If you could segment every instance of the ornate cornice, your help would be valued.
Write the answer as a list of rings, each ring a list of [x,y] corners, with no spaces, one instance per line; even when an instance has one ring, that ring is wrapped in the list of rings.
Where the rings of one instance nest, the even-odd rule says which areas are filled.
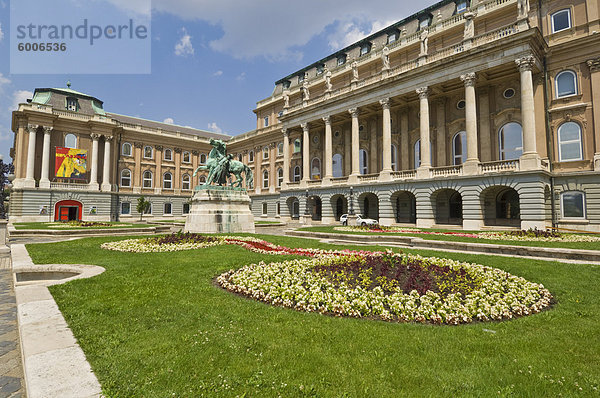
[[[326,116],[321,119],[325,122],[326,125],[331,125],[331,118],[330,116]]]
[[[112,140],[114,137],[110,135],[104,135],[104,136],[105,141],[109,142],[112,141]]]
[[[47,126],[43,126],[44,133],[46,133],[50,134],[54,129],[53,127]]]
[[[31,133],[36,133],[38,129],[39,126],[37,125],[32,124],[28,124],[27,127],[28,132]]]
[[[460,76],[461,81],[464,83],[465,87],[472,87],[475,85],[476,79],[476,74],[473,72],[469,72],[471,73],[467,73]]]
[[[348,110],[349,114],[354,118],[358,118],[360,112],[358,108],[352,108]]]
[[[521,72],[530,71],[532,71],[533,67],[535,63],[535,59],[533,55],[529,55],[516,59],[515,62]]]
[[[161,151],[163,150],[163,146],[161,145],[156,145],[154,146],[157,151]]]
[[[174,148],[174,152],[178,154],[180,154],[182,152],[182,148],[176,148],[178,147]]]
[[[100,138],[100,134],[96,133],[91,133],[90,136],[92,139],[92,140],[96,141]]]
[[[192,150],[192,154],[193,156],[197,156],[199,155],[199,151],[197,150]]]
[[[282,128],[282,131],[283,135],[289,137],[289,133],[290,134],[288,129],[286,128]]]
[[[300,125],[303,131],[305,132],[309,131],[308,123],[301,123]]]
[[[141,148],[145,145],[141,142],[135,142],[133,143],[135,148]]]

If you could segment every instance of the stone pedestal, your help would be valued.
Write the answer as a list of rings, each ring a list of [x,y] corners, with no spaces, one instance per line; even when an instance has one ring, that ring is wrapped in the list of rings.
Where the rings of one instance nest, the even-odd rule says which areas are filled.
[[[7,245],[8,237],[7,224],[7,220],[1,219],[0,222],[0,254],[10,253],[10,249]]]
[[[255,233],[254,217],[250,210],[250,198],[245,189],[216,186],[203,187],[198,185],[192,199],[190,212],[187,216],[184,231],[198,233]]]

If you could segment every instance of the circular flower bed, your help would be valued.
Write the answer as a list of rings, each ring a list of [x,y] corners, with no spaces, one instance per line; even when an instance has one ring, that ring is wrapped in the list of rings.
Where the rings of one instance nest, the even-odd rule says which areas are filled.
[[[350,232],[390,233],[422,234],[427,235],[454,236],[492,240],[534,241],[563,242],[600,242],[600,236],[577,234],[563,234],[558,232],[539,230],[535,229],[514,231],[488,232],[470,233],[447,231],[448,232],[432,231],[424,231],[412,228],[393,227],[377,226],[379,227],[347,226],[341,227],[334,227],[334,230]]]
[[[261,262],[222,274],[217,279],[218,284],[229,291],[271,304],[306,311],[317,312],[339,316],[366,317],[391,321],[456,324],[478,321],[499,320],[536,313],[549,306],[552,299],[551,293],[541,285],[490,267],[437,258],[425,258],[413,255],[386,253],[346,253],[342,255],[324,255],[311,259],[295,260],[266,264]]]

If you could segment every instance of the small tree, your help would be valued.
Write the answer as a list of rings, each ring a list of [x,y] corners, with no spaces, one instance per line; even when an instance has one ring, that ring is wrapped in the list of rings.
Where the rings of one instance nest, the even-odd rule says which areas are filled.
[[[140,214],[140,221],[142,221],[143,214],[147,212],[150,208],[151,204],[149,201],[145,200],[144,196],[140,196],[138,199],[136,209]]]

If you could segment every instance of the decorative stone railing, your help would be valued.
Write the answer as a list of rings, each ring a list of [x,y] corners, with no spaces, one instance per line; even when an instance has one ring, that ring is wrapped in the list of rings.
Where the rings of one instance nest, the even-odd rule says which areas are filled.
[[[309,180],[307,181],[307,185],[312,185],[310,186],[317,185],[321,185],[322,180],[318,179],[316,180]]]
[[[289,187],[295,187],[300,185],[300,182],[298,181],[294,181],[296,182],[288,182],[287,185]]]
[[[509,171],[519,171],[519,162],[518,158],[513,160],[506,160],[487,162],[479,164],[479,173],[495,173]]]
[[[333,185],[334,184],[343,184],[347,182],[348,181],[348,177],[336,177],[331,179]]]
[[[364,182],[376,181],[378,180],[379,174],[377,173],[373,173],[375,174],[369,174],[359,175],[358,177],[359,181]]]
[[[50,187],[51,189],[55,189],[76,190],[89,190],[91,189],[88,184],[65,183],[61,183],[51,182]]]
[[[432,177],[447,176],[458,175],[462,175],[463,173],[463,169],[462,165],[452,165],[454,166],[435,167],[430,169],[430,176]]]
[[[412,179],[416,178],[416,170],[404,170],[402,171],[395,171],[391,173],[393,179]]]

